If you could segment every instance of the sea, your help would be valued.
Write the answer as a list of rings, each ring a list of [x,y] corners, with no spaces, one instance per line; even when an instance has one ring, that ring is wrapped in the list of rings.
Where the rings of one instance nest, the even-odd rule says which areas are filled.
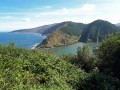
[[[0,32],[0,43],[4,44],[9,45],[10,40],[11,41],[15,42],[15,46],[23,46],[23,47],[32,49],[37,45],[43,40],[47,37],[39,34],[33,33],[14,33],[4,32]],[[49,49],[49,51],[59,56],[59,55],[66,54],[71,52],[75,54],[77,54],[77,47],[79,46],[88,45],[90,49],[91,54],[92,53],[94,48],[97,44],[95,43],[84,43],[81,42],[67,46],[58,47]]]
[[[11,41],[15,42],[15,45],[18,46],[22,46],[26,48],[32,48],[36,45],[40,43],[42,40],[46,38],[46,36],[43,36],[39,34],[33,33],[35,34],[31,33],[14,33],[4,32],[0,32],[0,43],[4,44],[9,45],[10,40]]]

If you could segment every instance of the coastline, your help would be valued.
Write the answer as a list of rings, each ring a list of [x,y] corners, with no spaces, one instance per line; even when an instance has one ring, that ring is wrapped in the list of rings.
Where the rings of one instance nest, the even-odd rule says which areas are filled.
[[[40,44],[39,43],[37,43],[33,45],[32,44],[31,49],[36,49],[36,46]]]
[[[70,44],[65,45],[61,45],[55,46],[55,45],[52,47],[41,47],[39,48],[37,47],[39,44],[34,47],[35,50],[35,48],[38,49],[48,49],[60,47],[72,45],[77,43],[79,42],[75,42]]]

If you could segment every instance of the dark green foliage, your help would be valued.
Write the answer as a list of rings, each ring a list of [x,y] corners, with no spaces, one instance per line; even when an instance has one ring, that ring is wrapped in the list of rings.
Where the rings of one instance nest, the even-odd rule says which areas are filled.
[[[111,76],[104,74],[98,73],[100,72],[96,69],[98,68],[95,69],[90,73],[87,75],[85,79],[80,81],[78,87],[79,90],[119,90],[120,88],[120,80]]]
[[[96,54],[99,59],[99,64],[98,62],[99,66],[100,71],[113,74],[113,75],[118,77],[119,79],[120,77],[120,70],[119,72],[120,68],[120,35],[119,32],[116,36],[112,35],[108,35],[106,39],[107,40],[104,40],[100,46],[96,51]]]
[[[0,89],[4,90],[9,89],[17,89],[21,90],[26,89],[30,90],[31,89],[43,89],[50,90],[48,89],[54,90],[58,89],[62,90],[66,89],[70,90],[74,88],[76,88],[76,84],[81,77],[82,80],[86,74],[85,72],[71,64],[57,57],[53,56],[49,54],[43,54],[36,50],[32,50],[26,49],[22,47],[15,47],[13,42],[11,42],[8,46],[0,44]]]
[[[117,78],[111,75],[111,73],[106,74],[105,70],[104,73],[99,72],[99,69],[96,67],[103,64],[104,65],[104,60],[103,62],[102,64],[100,64],[97,58],[91,54],[89,52],[89,48],[86,46],[82,46],[84,47],[78,47],[77,52],[77,56],[71,53],[61,56],[65,60],[82,69],[89,73],[86,74],[84,78],[80,78],[76,84],[76,90],[119,90],[120,88],[120,79]],[[119,70],[119,67],[118,69],[116,68],[116,71],[120,71]],[[106,69],[110,69],[108,68],[103,68]],[[103,59],[105,56],[104,54]],[[106,64],[105,64],[106,66],[108,65]],[[101,67],[103,67],[102,65]],[[115,66],[117,67],[119,66]],[[114,72],[113,70],[112,72]],[[118,73],[120,72],[117,72]]]
[[[80,36],[85,25],[84,24],[80,24],[80,25],[73,22],[67,22],[65,27],[61,28],[62,31],[67,34],[76,36]],[[81,27],[80,28],[80,26],[81,26]]]
[[[72,64],[73,64],[78,67],[83,69],[87,72],[88,72],[92,71],[95,67],[96,63],[96,59],[89,51],[89,47],[87,46],[80,47],[80,45],[77,49],[77,55],[76,55],[72,53],[66,54],[61,56],[63,59]]]
[[[103,40],[104,38],[105,40],[105,36],[110,33],[116,34],[115,33],[120,31],[120,29],[115,25],[114,25],[107,21],[99,20],[97,20],[87,25],[85,29],[83,31],[81,36],[79,40],[81,42],[99,42]]]
[[[65,60],[70,63],[73,64],[77,63],[77,56],[71,52],[71,53],[61,55],[61,57],[64,61]]]
[[[76,63],[77,65],[83,69],[88,72],[92,70],[93,68],[94,70],[95,65],[95,61],[96,61],[95,57],[90,53],[89,48],[88,46],[84,46],[82,47],[78,47],[77,50],[77,55],[78,59]]]
[[[120,71],[119,73],[120,67],[120,38],[120,34],[117,34],[117,36],[111,35],[108,36],[107,39],[102,42],[98,49],[95,50],[95,55],[94,55],[89,52],[89,48],[87,46],[79,47],[77,49],[77,56],[72,53],[66,54],[68,55],[63,55],[60,57],[56,57],[48,53],[43,53],[42,54],[40,50],[34,50],[26,49],[21,46],[22,47],[15,47],[13,42],[11,42],[8,46],[1,44],[0,45],[0,90],[14,90],[12,89],[19,90],[70,90],[119,90],[120,88]]]

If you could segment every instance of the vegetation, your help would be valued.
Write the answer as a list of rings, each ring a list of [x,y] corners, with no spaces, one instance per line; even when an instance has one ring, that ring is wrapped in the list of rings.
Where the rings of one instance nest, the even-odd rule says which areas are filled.
[[[116,36],[112,35],[108,35],[107,37],[101,44],[98,48],[94,50],[94,55],[89,52],[89,48],[87,46],[79,47],[78,47],[77,51],[77,55],[71,53],[57,57],[52,55],[48,53],[44,53],[39,50],[32,50],[26,49],[21,46],[21,47],[15,46],[13,42],[11,42],[8,46],[1,44],[0,45],[0,89],[3,90],[10,90],[12,89],[23,90],[67,90],[118,90],[120,89],[120,71],[119,73],[120,67],[119,69],[120,63],[120,55],[119,57],[120,49],[120,36],[119,32]]]
[[[66,27],[62,27],[61,30],[62,31],[67,34],[77,36],[79,37],[81,34],[83,30],[84,26],[84,24],[81,24],[81,26],[73,22],[67,22],[65,26]]]
[[[80,34],[81,36],[82,29],[79,27],[80,26],[75,23],[71,22],[66,22],[65,24],[56,30],[52,33],[38,45],[37,48],[49,48],[63,46],[72,44],[78,42],[79,38]]]
[[[99,63],[98,63],[100,71],[102,72],[111,73],[112,75],[117,77],[120,78],[120,70],[119,72],[120,68],[119,65],[120,67],[120,33],[116,33],[118,34],[114,37],[114,35],[112,34],[107,36],[105,41],[104,39],[101,46],[100,44],[100,46],[95,52],[97,53],[95,53],[99,59]]]
[[[34,28],[29,29],[25,29],[12,31],[12,33],[37,33],[43,35],[49,35],[50,34],[58,28],[64,25],[66,23],[64,22],[60,23],[58,23],[46,25]]]
[[[114,36],[116,32],[120,32],[120,28],[119,27],[115,25],[110,23],[110,22],[102,20],[97,20],[91,23],[86,25],[81,23],[68,22],[64,22],[60,27],[56,28],[57,29],[53,32],[45,39],[36,47],[39,48],[49,48],[63,46],[72,44],[78,42],[100,42],[106,38],[104,37],[108,34],[112,34],[113,32]]]
[[[85,29],[83,31],[81,36],[79,40],[81,42],[101,42],[104,38],[105,40],[105,36],[110,33],[116,34],[115,33],[120,31],[120,27],[119,29],[116,25],[114,25],[107,21],[99,20],[97,20],[87,25]]]
[[[57,30],[55,31],[51,34],[38,45],[37,48],[49,48],[62,46],[67,45],[69,45],[73,43],[76,43],[79,38],[80,37],[75,36],[71,36],[62,32],[63,31]]]
[[[86,71],[87,73],[87,78],[84,78],[81,84],[79,82],[80,86],[78,86],[79,89],[90,90],[108,90],[110,89],[115,90],[119,90],[120,88],[120,56],[120,36],[119,32],[115,37],[113,34],[108,35],[105,40],[104,39],[98,48],[94,50],[94,54],[93,56],[90,52],[89,54],[89,48],[87,46],[79,47],[78,47],[77,51],[77,55],[75,55],[71,53],[64,55],[61,56],[63,59],[72,64]]]
[[[73,64],[78,67],[83,69],[87,72],[88,72],[92,71],[95,67],[95,65],[96,61],[94,60],[96,60],[94,56],[89,52],[89,47],[88,46],[84,46],[82,47],[78,47],[77,50],[77,55],[76,55],[72,53],[67,54],[60,56],[63,57],[64,61],[65,59],[66,61],[71,63],[72,64]]]
[[[26,49],[22,47],[16,47],[15,48],[14,43],[10,43],[9,46],[4,45],[0,44],[0,89],[4,90],[9,89],[22,89],[20,90],[26,89],[30,90],[31,89],[43,89],[45,88],[47,90],[49,89],[54,90],[59,89],[61,90],[66,89],[70,90],[74,88],[75,90],[77,84],[76,84],[81,77],[82,80],[87,73],[71,64],[59,58],[49,54],[45,54],[41,53],[37,50],[32,50]]]

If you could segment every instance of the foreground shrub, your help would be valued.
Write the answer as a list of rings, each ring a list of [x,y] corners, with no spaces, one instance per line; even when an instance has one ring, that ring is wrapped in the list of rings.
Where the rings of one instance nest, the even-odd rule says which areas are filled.
[[[76,88],[76,83],[78,82],[79,78],[84,78],[84,77],[86,73],[80,69],[69,63],[59,58],[49,54],[46,54],[40,53],[40,51],[26,49],[22,47],[16,47],[15,48],[14,43],[10,43],[10,45],[8,46],[0,44],[0,89],[4,90],[9,89],[20,89],[22,90],[26,88],[29,89],[41,89],[41,88],[45,90],[49,89],[53,90],[60,89],[71,89]]]
[[[89,72],[96,67],[95,66],[96,59],[92,53],[90,53],[89,48],[88,46],[84,46],[82,47],[78,47],[77,50],[77,55],[78,59],[76,63],[80,66],[78,67],[80,67],[86,71],[87,72]]]
[[[77,89],[82,90],[119,90],[120,88],[120,80],[117,78],[115,78],[111,76],[104,74],[99,73],[98,69],[97,68],[95,69],[90,73],[87,75],[85,79],[81,80],[80,84],[78,86],[79,88]]]
[[[116,36],[112,35],[113,34],[107,36],[106,40],[103,41],[100,46],[95,52],[96,55],[99,59],[98,66],[101,72],[107,73],[117,77],[120,78],[120,35],[119,32]]]
[[[87,46],[80,47],[80,45],[77,49],[77,55],[76,55],[72,53],[62,55],[61,57],[68,62],[86,71],[86,72],[90,72],[91,71],[95,68],[97,60],[96,60],[95,56],[91,53],[90,54],[89,47]]]

